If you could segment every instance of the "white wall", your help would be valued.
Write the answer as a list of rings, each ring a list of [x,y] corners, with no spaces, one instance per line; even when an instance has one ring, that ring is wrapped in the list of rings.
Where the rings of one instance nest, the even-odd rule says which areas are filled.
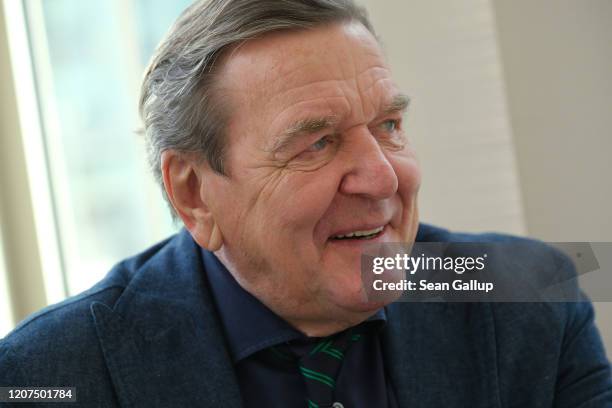
[[[612,241],[612,0],[494,0],[510,112],[516,149],[528,231],[530,235],[549,241]],[[612,303],[598,303],[596,307],[598,324],[606,342],[608,354],[612,353]]]

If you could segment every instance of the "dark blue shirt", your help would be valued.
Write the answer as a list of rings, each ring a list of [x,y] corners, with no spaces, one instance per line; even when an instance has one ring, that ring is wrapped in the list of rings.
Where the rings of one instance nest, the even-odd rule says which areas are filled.
[[[271,357],[271,346],[300,347],[306,342],[317,343],[320,338],[306,336],[294,328],[241,287],[221,262],[210,252],[203,250],[204,267],[226,336],[234,364],[245,408],[265,407],[269,408],[306,407],[306,389],[298,369]],[[345,408],[397,407],[392,386],[385,372],[379,334],[386,323],[386,312],[383,308],[360,325],[360,332],[364,333],[361,340],[353,344],[347,351],[337,379],[334,400],[342,403]]]

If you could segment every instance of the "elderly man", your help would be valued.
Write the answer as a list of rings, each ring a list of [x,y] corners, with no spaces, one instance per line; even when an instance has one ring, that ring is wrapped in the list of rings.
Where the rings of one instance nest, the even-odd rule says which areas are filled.
[[[417,196],[421,178],[412,146],[403,130],[402,115],[409,101],[394,82],[372,28],[362,10],[348,0],[215,0],[194,3],[179,19],[157,51],[144,79],[141,106],[152,167],[175,216],[184,223],[183,232],[116,266],[104,280],[86,292],[32,316],[0,343],[0,386],[76,386],[78,403],[83,406],[274,407],[612,407],[611,375],[589,303],[392,303],[393,298],[375,301],[364,294],[360,258],[366,244],[392,242],[480,240],[418,223]]]

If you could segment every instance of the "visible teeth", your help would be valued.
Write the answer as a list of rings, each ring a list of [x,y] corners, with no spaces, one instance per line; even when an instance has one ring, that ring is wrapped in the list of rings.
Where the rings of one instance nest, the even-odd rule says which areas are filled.
[[[337,235],[332,237],[332,238],[337,239],[345,238],[360,237],[372,235],[376,234],[380,232],[384,229],[384,225],[370,230],[359,231],[355,231],[344,235]]]

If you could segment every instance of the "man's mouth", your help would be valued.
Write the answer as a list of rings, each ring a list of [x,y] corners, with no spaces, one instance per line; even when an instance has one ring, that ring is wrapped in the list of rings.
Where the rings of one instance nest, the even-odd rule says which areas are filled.
[[[380,235],[385,227],[384,225],[372,229],[362,230],[356,230],[348,233],[342,234],[332,235],[329,239],[337,240],[360,239],[358,240],[372,239]]]

